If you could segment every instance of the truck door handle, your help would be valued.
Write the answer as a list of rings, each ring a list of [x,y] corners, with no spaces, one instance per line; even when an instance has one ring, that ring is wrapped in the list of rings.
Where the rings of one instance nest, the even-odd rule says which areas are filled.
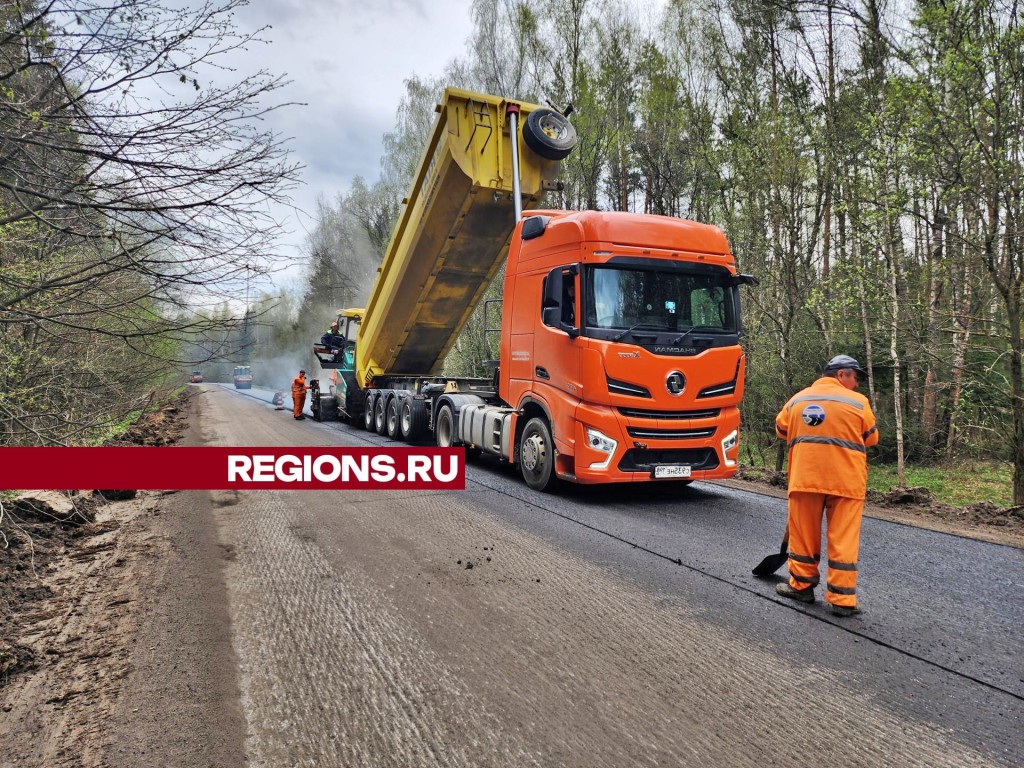
[[[548,371],[544,367],[537,366],[535,369],[535,374],[537,378],[545,380],[550,380],[550,375]]]

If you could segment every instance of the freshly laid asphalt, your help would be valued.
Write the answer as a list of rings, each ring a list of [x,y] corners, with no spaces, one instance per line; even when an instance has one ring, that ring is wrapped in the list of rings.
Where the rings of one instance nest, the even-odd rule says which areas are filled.
[[[794,604],[775,595],[774,581],[754,578],[749,569],[777,548],[786,517],[785,501],[707,482],[684,486],[566,486],[551,495],[531,492],[512,469],[486,456],[467,464],[467,489],[451,495],[482,518],[538,538],[556,551],[586,563],[673,615],[691,615],[716,636],[724,636],[775,659],[746,706],[777,711],[808,722],[809,734],[826,738],[831,729],[856,732],[857,723],[818,723],[816,704],[831,691],[804,692],[802,681],[779,676],[776,697],[771,683],[780,670],[807,670],[836,683],[834,696],[870,704],[907,728],[968,749],[985,765],[1024,765],[1024,635],[1019,631],[1024,613],[1024,550],[874,519],[863,521],[858,590],[863,615],[846,619],[834,618],[820,599],[813,605]],[[394,446],[393,441],[337,423],[293,422],[258,402],[259,419],[280,419],[309,435],[311,444]],[[866,740],[861,757],[852,761],[835,752],[838,764],[897,765],[907,758],[884,753],[892,725],[865,725]],[[388,493],[346,495],[347,503],[387,500]],[[272,393],[242,392],[255,400],[269,399]],[[580,600],[586,600],[587,583],[579,583]],[[315,525],[331,525],[321,514]],[[400,506],[405,494],[391,494]],[[950,766],[960,760],[950,752]]]

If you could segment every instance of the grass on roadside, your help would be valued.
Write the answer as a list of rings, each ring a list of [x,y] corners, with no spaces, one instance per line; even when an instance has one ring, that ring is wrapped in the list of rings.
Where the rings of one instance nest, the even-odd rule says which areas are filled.
[[[927,487],[935,499],[950,505],[960,507],[984,501],[989,501],[1003,508],[1012,506],[1012,466],[1005,462],[983,461],[965,461],[954,465],[912,466],[905,467],[905,487]],[[895,464],[873,465],[869,466],[868,487],[885,493],[897,485],[897,469]]]
[[[905,466],[905,487],[926,487],[931,493],[935,500],[952,506],[961,507],[985,501],[991,502],[1002,508],[1012,507],[1012,467],[1008,462],[967,460],[954,464],[943,465]],[[885,493],[897,486],[897,469],[895,464],[873,464],[869,465],[868,488]],[[753,480],[762,480],[774,473],[762,466],[744,464],[742,468],[744,477]]]

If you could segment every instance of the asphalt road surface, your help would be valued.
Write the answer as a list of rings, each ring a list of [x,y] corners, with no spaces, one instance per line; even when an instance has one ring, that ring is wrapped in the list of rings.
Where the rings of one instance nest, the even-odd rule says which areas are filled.
[[[859,590],[863,616],[837,620],[820,601],[807,607],[777,598],[772,582],[755,579],[749,569],[776,548],[785,520],[784,501],[710,484],[681,487],[567,487],[552,495],[532,493],[511,469],[485,458],[468,464],[465,492],[221,492],[214,495],[221,548],[228,554],[225,578],[248,765],[257,766],[953,766],[1024,765],[1024,551],[872,519],[864,520]],[[201,399],[202,441],[211,445],[388,445],[389,440],[336,423],[299,422],[268,404],[270,393],[207,386]]]

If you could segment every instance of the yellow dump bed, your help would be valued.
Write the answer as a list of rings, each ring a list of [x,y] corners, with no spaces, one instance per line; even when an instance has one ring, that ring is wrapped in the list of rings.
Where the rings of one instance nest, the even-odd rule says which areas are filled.
[[[456,89],[446,89],[430,139],[375,282],[358,335],[356,368],[359,384],[369,387],[375,376],[435,374],[506,255],[515,220],[509,103],[520,106],[519,126],[538,106]],[[546,190],[554,188],[559,162],[542,158],[528,148],[520,131],[517,139],[521,170],[521,196],[523,209],[538,207]]]

